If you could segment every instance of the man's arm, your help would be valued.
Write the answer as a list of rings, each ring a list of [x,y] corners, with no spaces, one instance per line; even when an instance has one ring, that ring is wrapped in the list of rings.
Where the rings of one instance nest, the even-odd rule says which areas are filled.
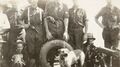
[[[43,22],[44,12],[42,8],[39,8],[39,12],[40,18],[39,16],[41,22],[42,20]]]
[[[49,39],[53,38],[53,37],[50,31],[49,32],[48,23],[48,18],[50,18],[50,16],[47,16],[50,8],[51,8],[49,4],[51,3],[47,3],[47,4],[45,8],[44,17],[44,21],[43,19],[44,23],[46,34],[47,39]],[[54,21],[54,18],[53,19]]]
[[[48,17],[44,18],[44,24],[46,33],[49,33],[50,32],[48,28],[48,23],[47,18]]]
[[[118,15],[117,22],[120,29],[120,9],[118,8],[117,9]]]
[[[65,29],[64,33],[68,33],[68,29],[69,19],[69,11],[68,7],[64,4],[63,3],[64,7],[63,5],[64,9],[65,13],[64,11],[64,17],[62,18],[64,18],[63,22],[64,22]]]
[[[1,34],[3,34],[9,31],[10,27],[10,24],[8,20],[8,17],[4,14],[3,18],[4,17],[3,21],[4,19],[4,24],[0,25],[0,30],[1,28],[0,33]]]
[[[26,7],[28,8],[24,10],[22,16],[21,14],[21,19],[24,23],[24,27],[27,28],[30,26],[30,18],[28,17],[30,17],[29,13],[30,15],[29,10],[30,12],[29,7]]]
[[[88,21],[87,16],[85,10],[84,13],[83,19],[85,31],[84,32],[83,40],[86,41],[87,40],[87,36],[88,26]]]
[[[5,14],[5,21],[4,28],[9,29],[10,29],[10,24],[8,20],[8,18]]]
[[[95,16],[95,20],[98,25],[102,28],[104,28],[104,25],[102,24],[98,21],[99,17],[103,15],[104,11],[104,9],[103,9]]]
[[[51,3],[47,3],[46,8],[45,6],[44,18],[44,24],[46,32],[47,33],[49,33],[48,24],[48,15],[47,17],[50,6],[48,5]]]
[[[69,13],[67,12],[65,12],[65,16],[63,22],[64,22],[65,30],[63,36],[63,40],[64,38],[67,42],[69,38],[68,32],[68,28],[69,20]]]
[[[0,29],[10,29],[10,24],[8,20],[8,17],[5,15],[2,16],[5,17],[1,20],[4,20],[4,23],[0,25]]]
[[[85,34],[87,34],[88,28],[88,22],[86,20],[85,25]]]
[[[85,34],[87,34],[88,28],[88,21],[87,16],[85,10],[84,12],[83,21],[85,24]]]
[[[64,18],[64,21],[65,31],[63,31],[67,33],[68,32],[68,28],[69,20],[68,18]]]

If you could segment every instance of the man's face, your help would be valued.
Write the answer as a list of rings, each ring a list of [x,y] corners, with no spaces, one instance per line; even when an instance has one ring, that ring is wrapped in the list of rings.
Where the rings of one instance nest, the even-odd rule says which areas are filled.
[[[29,0],[29,2],[32,6],[36,6],[38,2],[38,0]]]
[[[112,1],[110,0],[106,0],[107,4],[111,5]]]
[[[55,0],[56,2],[61,3],[62,3],[62,0]]]
[[[73,2],[74,6],[80,7],[79,6],[80,4],[80,0],[73,0]]]
[[[17,44],[17,51],[20,52],[23,50],[23,44]]]
[[[89,44],[93,44],[94,40],[93,39],[89,39]]]

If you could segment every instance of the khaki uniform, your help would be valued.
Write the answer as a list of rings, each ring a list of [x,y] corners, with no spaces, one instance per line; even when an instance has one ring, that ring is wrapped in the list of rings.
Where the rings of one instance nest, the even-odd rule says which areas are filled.
[[[21,40],[25,43],[25,39],[26,33],[24,27],[24,22],[22,21],[20,16],[22,16],[18,13],[20,12],[15,9],[17,8],[10,8],[12,9],[8,9],[5,13],[7,14],[10,24],[9,38],[8,44],[9,43],[8,47],[10,52],[9,53],[9,58],[10,60],[12,56],[14,51],[15,51],[16,40],[20,39]]]
[[[27,46],[26,44],[29,59],[34,59],[37,61],[35,62],[39,64],[39,57],[40,49],[42,45],[44,42],[44,27],[42,26],[44,26],[42,21],[43,17],[43,10],[42,9],[38,7],[34,8],[31,6],[29,6],[24,12],[22,16],[22,20],[24,20],[26,26],[27,24],[28,26],[28,28],[26,28],[26,40]]]
[[[1,12],[0,13],[0,20],[1,18],[0,23],[0,66],[3,67],[7,67],[7,63],[6,59],[8,59],[5,57],[8,57],[7,54],[8,56],[7,52],[8,54],[7,49],[7,45],[6,47],[7,43],[6,45],[7,40],[6,37],[7,33],[6,35],[7,32],[10,28],[10,24],[8,20],[8,17],[6,16],[7,15]]]
[[[110,48],[113,46],[115,48],[117,48],[119,39],[118,35],[119,33],[119,28],[113,28],[113,26],[119,25],[120,21],[120,12],[119,14],[120,10],[116,7],[112,7],[114,8],[112,9],[107,6],[103,8],[102,9],[97,15],[96,18],[99,18],[101,15],[103,19],[102,22],[102,23],[105,27],[103,30],[103,35],[102,33],[105,45],[105,47]]]
[[[114,49],[118,48],[119,42],[119,38],[120,28],[119,27],[115,28],[112,27],[119,25],[120,21],[120,11],[117,7],[113,7],[113,9],[109,8],[111,7],[106,6],[105,7],[104,6],[98,14],[97,14],[96,18],[102,17],[102,23],[105,27],[103,30],[102,37],[103,35],[104,43],[106,48],[111,48],[109,49],[113,48]],[[110,57],[108,57],[107,56],[106,61],[108,64],[109,66],[110,64]],[[114,67],[116,67],[115,65]]]
[[[9,36],[10,40],[9,38],[10,44],[14,45],[12,44],[15,44],[16,40],[19,39],[23,40],[24,43],[25,41],[25,37],[26,33],[24,27],[24,22],[22,21],[20,16],[22,16],[18,13],[21,11],[18,11],[14,8],[10,8],[12,9],[9,9],[6,13],[8,17],[10,24],[11,27],[10,32],[10,38]]]
[[[48,20],[47,18],[48,28],[52,35],[55,39],[62,39],[65,28],[64,30],[64,21],[63,23],[64,19],[64,18],[68,18],[69,17],[68,10],[67,6],[65,4],[59,5],[58,3],[54,2],[50,2],[48,3],[47,4],[45,8],[45,18],[49,16],[55,19],[55,22],[54,22],[49,19]]]
[[[74,49],[78,49],[83,47],[81,46],[83,43],[83,36],[84,34],[83,29],[85,25],[85,23],[87,20],[86,16],[86,12],[82,9],[81,8],[77,8],[75,9],[74,7],[70,9],[69,12],[69,26],[68,26],[70,37],[70,44],[72,45]]]

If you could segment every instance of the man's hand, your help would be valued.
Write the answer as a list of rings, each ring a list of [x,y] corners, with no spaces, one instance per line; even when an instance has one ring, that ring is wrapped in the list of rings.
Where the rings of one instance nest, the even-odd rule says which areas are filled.
[[[64,32],[63,37],[64,40],[67,41],[69,40],[69,34],[66,32]]]
[[[47,31],[46,36],[48,40],[53,38],[52,34],[49,32],[48,33]]]
[[[49,16],[46,18],[49,18],[51,22],[55,22],[55,19],[53,17]]]
[[[97,18],[95,20],[98,25],[103,29],[104,27],[104,25],[99,22]]]
[[[28,24],[24,24],[24,28],[26,29],[29,28],[30,25]]]
[[[33,29],[35,29],[35,27],[33,26],[30,27]]]
[[[120,25],[114,25],[116,26],[112,26],[112,29],[120,29]]]
[[[87,41],[87,33],[85,33],[83,37],[83,40],[86,41]]]

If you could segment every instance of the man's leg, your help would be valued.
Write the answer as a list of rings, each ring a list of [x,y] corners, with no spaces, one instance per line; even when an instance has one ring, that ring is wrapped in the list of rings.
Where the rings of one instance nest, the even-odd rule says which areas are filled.
[[[26,46],[29,58],[28,61],[27,65],[28,64],[27,66],[30,67],[34,66],[35,62],[34,59],[35,61],[34,57],[35,51],[35,44],[36,32],[32,31],[34,30],[28,29],[26,31]]]
[[[41,41],[40,42],[36,42],[35,53],[35,59],[36,67],[41,67],[40,58],[39,59],[40,53],[40,49],[42,44]]]
[[[41,48],[44,43],[45,33],[44,35],[45,32],[41,24],[39,28],[38,26],[38,29],[36,29],[40,31],[37,33],[36,32],[35,45],[35,57],[36,67],[41,67],[41,64],[39,56],[40,56],[40,52]]]
[[[25,43],[26,42],[25,37],[26,37],[26,33],[25,29],[21,29],[17,38],[20,39]]]
[[[103,28],[103,33],[102,34],[104,41],[104,46],[107,48],[111,49],[111,44],[112,46],[111,40],[111,36],[110,38],[111,34],[111,30],[109,28],[105,28],[104,30]],[[105,61],[108,67],[110,67],[110,64],[111,56],[106,56],[105,59]]]
[[[111,40],[112,38],[111,42],[113,47],[113,49],[117,49],[119,45],[119,41],[120,39],[119,34],[120,36],[120,30],[118,29],[113,29],[111,32]]]
[[[82,29],[80,30],[76,30],[74,31],[75,39],[76,49],[82,49],[83,41],[83,36],[84,34]]]
[[[119,45],[119,40],[120,30],[117,28],[116,28],[112,30],[111,33],[111,37],[112,41],[111,39],[112,47],[113,50],[120,49],[119,47],[118,49]],[[120,60],[119,59],[119,58],[112,57],[111,60],[112,67],[119,67]]]
[[[112,66],[110,65],[111,61],[111,56],[108,56],[108,54],[105,58],[106,63],[108,67]],[[111,49],[111,48],[110,44],[112,44],[108,41],[104,41],[105,47]]]
[[[120,58],[118,58],[112,57],[112,62],[111,60],[112,66],[113,67],[120,67]],[[112,46],[113,48],[111,49],[116,50],[118,48],[119,40],[113,40],[112,42]]]
[[[75,37],[74,30],[69,30],[69,38],[70,38],[68,42],[68,44],[69,42],[71,46],[75,49],[76,47],[75,41]]]
[[[112,45],[112,49],[115,50],[118,48],[119,44],[119,40],[115,40],[111,41]]]

